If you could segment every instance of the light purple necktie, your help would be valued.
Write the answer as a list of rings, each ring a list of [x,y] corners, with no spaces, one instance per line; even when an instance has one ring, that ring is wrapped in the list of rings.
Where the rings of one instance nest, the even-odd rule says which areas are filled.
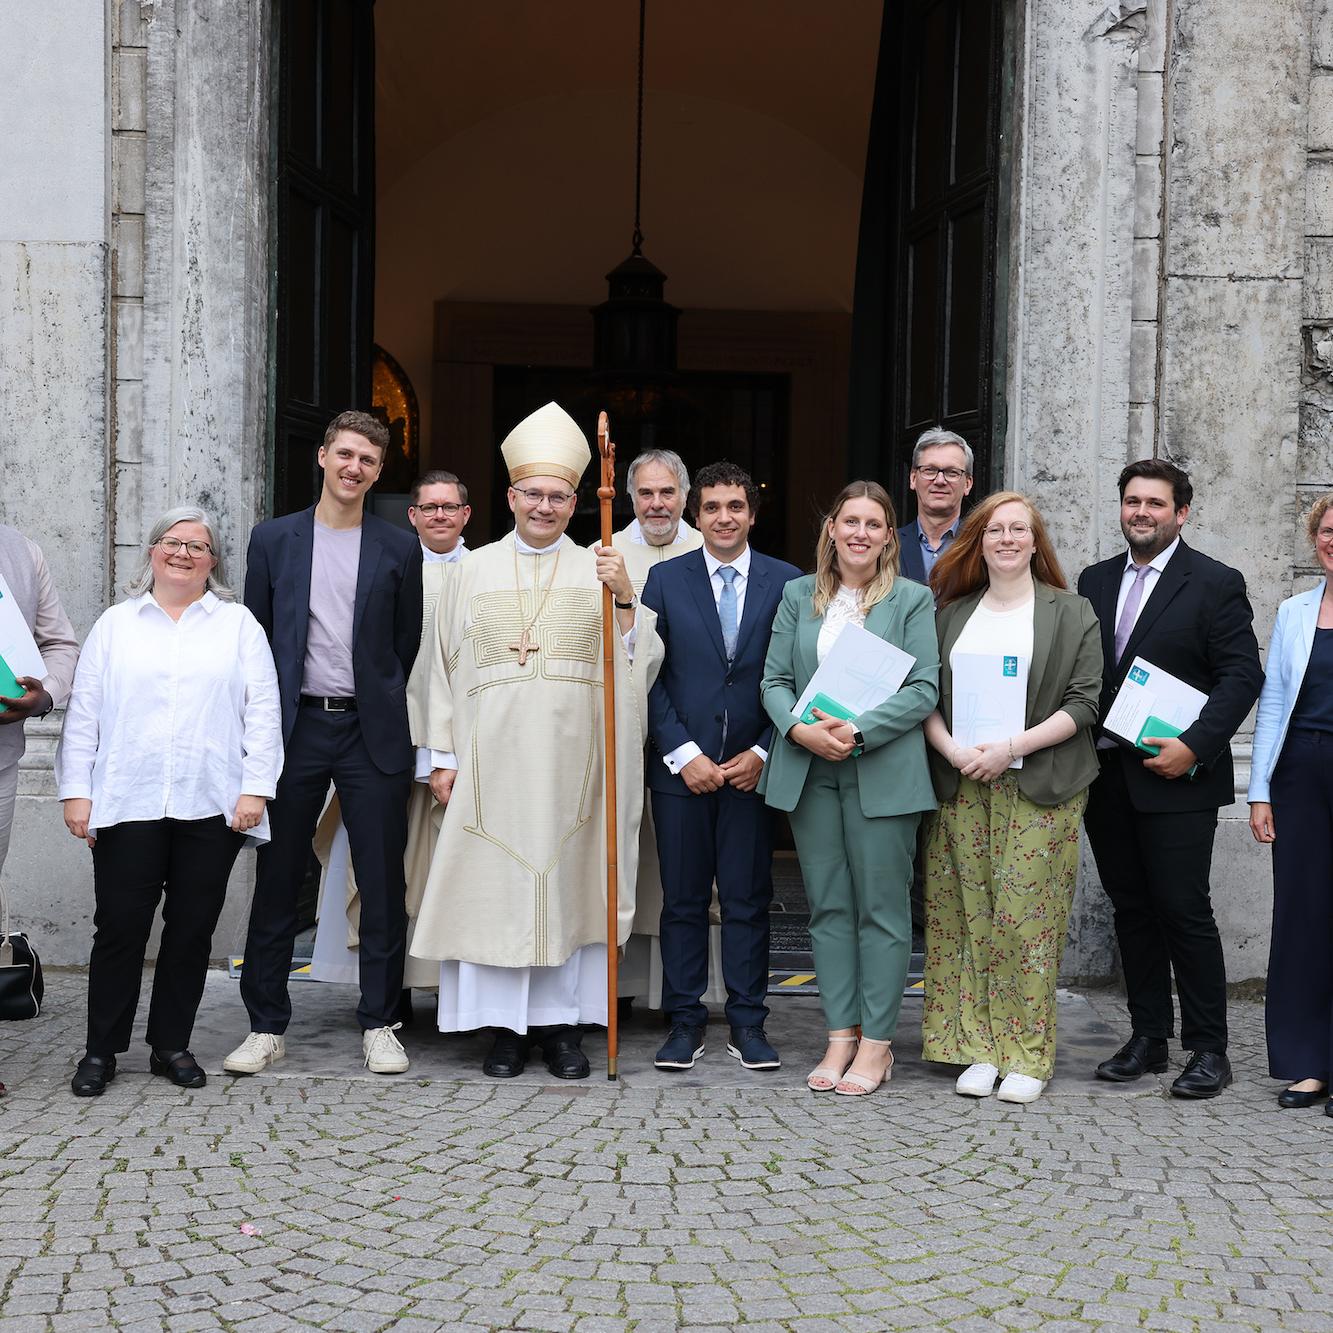
[[[1135,624],[1142,599],[1145,580],[1147,575],[1152,569],[1151,564],[1136,567],[1135,580],[1129,590],[1115,631],[1114,640],[1115,655],[1118,663],[1123,655]]]

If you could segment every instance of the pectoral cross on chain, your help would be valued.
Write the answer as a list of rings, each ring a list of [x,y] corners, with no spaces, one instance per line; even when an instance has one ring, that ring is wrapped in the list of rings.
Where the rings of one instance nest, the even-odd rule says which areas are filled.
[[[518,640],[508,646],[509,650],[517,652],[519,666],[526,666],[528,654],[538,652],[541,645],[535,641],[531,632],[531,626],[525,626]]]

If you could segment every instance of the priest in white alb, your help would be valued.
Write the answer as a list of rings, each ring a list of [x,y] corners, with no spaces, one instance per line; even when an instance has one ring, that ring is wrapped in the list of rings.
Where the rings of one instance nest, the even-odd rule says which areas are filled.
[[[648,691],[662,657],[653,613],[639,605],[622,556],[612,547],[587,550],[565,536],[592,450],[574,420],[552,402],[520,423],[502,443],[515,531],[474,551],[445,585],[409,685],[409,713],[414,743],[431,751],[431,789],[446,811],[425,883],[411,953],[440,963],[438,1022],[441,1031],[495,1030],[483,1071],[498,1078],[521,1073],[531,1045],[540,1045],[549,1071],[560,1078],[587,1077],[580,1025],[607,1022],[607,935],[603,744],[602,584],[612,589],[619,641],[615,646],[619,885],[618,947],[628,938],[633,917]]]

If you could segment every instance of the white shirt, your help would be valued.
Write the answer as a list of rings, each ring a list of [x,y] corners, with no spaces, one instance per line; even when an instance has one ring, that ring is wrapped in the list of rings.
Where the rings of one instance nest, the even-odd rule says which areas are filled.
[[[462,559],[466,552],[465,544],[461,536],[459,540],[451,551],[441,553],[431,550],[423,541],[421,544],[423,563],[454,563]]]
[[[958,654],[972,654],[1022,657],[1030,663],[1033,655],[1035,597],[1030,595],[1025,602],[1004,611],[990,610],[980,600],[960,632],[951,651],[951,659]]]
[[[840,584],[838,591],[826,607],[817,640],[817,663],[822,664],[829,650],[848,624],[855,624],[863,628],[867,613],[861,608],[859,591]]]
[[[736,594],[736,607],[738,631],[743,622],[745,593],[751,561],[751,550],[747,544],[742,553],[729,563],[738,573],[732,584]],[[679,774],[686,765],[703,753],[701,747],[691,739],[663,757],[663,762],[672,774]],[[715,605],[720,605],[720,599],[725,582],[718,572],[725,564],[712,555],[705,546],[702,551],[713,594]],[[755,744],[750,749],[763,760],[767,760],[767,751]]]
[[[636,545],[654,545],[647,541],[643,533],[639,520],[635,518],[624,530],[630,542]],[[678,545],[684,543],[693,530],[683,520],[678,524],[676,533],[670,545]]]
[[[1175,552],[1180,540],[1179,536],[1149,563],[1149,572],[1144,576],[1142,593],[1131,631],[1142,613],[1161,575]],[[1120,589],[1118,594],[1112,631],[1113,635],[1118,627],[1123,609],[1137,572],[1140,566],[1135,563],[1131,552],[1127,551]]]
[[[207,592],[174,622],[149,593],[111,607],[95,623],[81,655],[55,764],[59,799],[91,798],[89,833],[124,822],[172,819],[191,820],[221,815],[230,822],[241,794],[273,798],[283,761],[281,715],[277,679],[270,647],[259,624],[244,606]],[[249,837],[252,843],[267,842],[270,836],[267,811]]]

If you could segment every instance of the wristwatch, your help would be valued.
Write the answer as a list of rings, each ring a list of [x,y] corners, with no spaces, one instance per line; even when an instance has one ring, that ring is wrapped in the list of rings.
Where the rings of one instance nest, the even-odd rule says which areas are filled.
[[[616,608],[623,610],[632,610],[637,606],[638,602],[637,596],[632,596],[628,602],[622,602],[615,598],[613,593],[613,601]]]
[[[865,744],[865,739],[863,733],[858,729],[854,729],[853,734],[853,738],[854,746],[858,749],[863,749]]]

